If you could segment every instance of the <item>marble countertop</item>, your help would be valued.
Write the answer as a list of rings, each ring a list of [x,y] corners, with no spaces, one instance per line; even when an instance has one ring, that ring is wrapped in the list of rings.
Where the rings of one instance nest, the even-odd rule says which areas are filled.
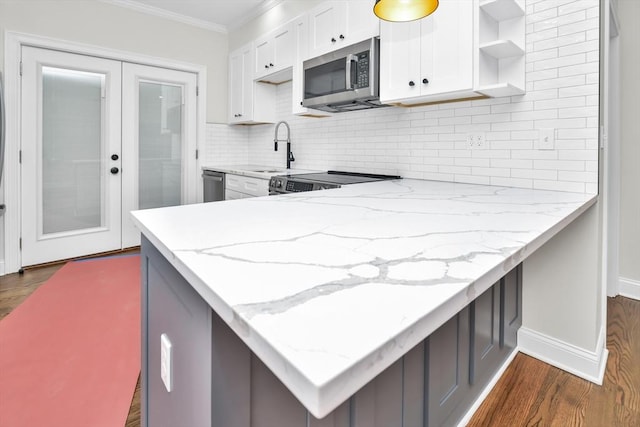
[[[597,196],[583,194],[406,179],[345,186],[338,189],[139,211],[132,214],[142,232],[314,416],[322,418],[416,345],[595,203]]]
[[[318,172],[316,171],[297,169],[287,169],[283,167],[278,167],[259,165],[204,165],[201,169],[215,171],[244,176],[247,176],[267,180],[276,175],[283,175],[291,173],[303,173]]]

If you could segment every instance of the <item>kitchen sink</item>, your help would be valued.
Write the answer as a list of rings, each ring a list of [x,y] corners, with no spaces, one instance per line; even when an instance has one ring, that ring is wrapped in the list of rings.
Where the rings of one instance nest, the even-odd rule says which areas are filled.
[[[280,170],[275,169],[273,170],[253,170],[253,172],[264,173],[283,173],[286,171]]]

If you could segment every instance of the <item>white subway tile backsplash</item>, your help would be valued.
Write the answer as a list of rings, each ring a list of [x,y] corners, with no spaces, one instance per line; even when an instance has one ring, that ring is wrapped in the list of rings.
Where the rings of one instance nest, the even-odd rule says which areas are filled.
[[[539,111],[547,109],[561,109],[573,107],[584,107],[586,104],[586,97],[574,97],[572,98],[559,98],[551,100],[544,100],[535,102],[535,109]]]
[[[580,53],[575,55],[559,57],[555,57],[550,59],[546,59],[538,60],[534,62],[534,70],[551,69],[573,65],[586,63],[586,53]]]
[[[528,63],[533,63],[541,61],[552,60],[550,59],[558,58],[558,49],[547,49],[549,50],[537,51],[527,50],[525,61]]]
[[[599,40],[591,40],[580,43],[571,44],[559,47],[559,51],[558,52],[559,56],[566,56],[584,52],[598,52],[599,46]],[[586,41],[586,35],[585,38]]]
[[[584,171],[585,172],[565,171],[558,171],[558,179],[565,181],[571,181],[589,183],[596,183],[598,178],[597,173]]]
[[[491,185],[506,186],[524,188],[533,188],[533,181],[529,179],[525,179],[510,177],[491,177],[490,182]]]
[[[293,168],[325,170],[337,169],[395,174],[413,178],[593,193],[597,191],[598,149],[599,39],[599,0],[525,0],[526,15],[526,95],[501,98],[471,100],[405,108],[394,107],[338,114],[322,119],[294,116],[290,112],[291,82],[277,86],[277,117],[291,125],[292,149],[296,158]],[[246,127],[211,124],[207,126],[207,143],[204,162],[208,164],[262,164],[266,166],[285,166],[285,150],[273,151],[273,124]],[[535,150],[541,128],[556,128],[555,150]],[[468,132],[484,132],[486,148],[470,150],[466,141]]]
[[[551,181],[543,180],[534,180],[533,187],[535,189],[549,190],[564,191],[571,192],[584,193],[586,189],[585,183],[573,182],[562,181],[556,180]]]
[[[599,84],[586,84],[584,85],[575,86],[560,88],[558,90],[558,97],[563,98],[567,97],[582,96],[595,95],[599,93]]]
[[[575,14],[580,16],[581,14],[582,18],[570,24],[562,25],[563,21],[558,28],[557,35],[562,36],[567,34],[578,33],[586,33],[599,25],[598,18],[585,19],[586,14],[582,11]]]
[[[598,107],[589,107],[566,108],[559,110],[559,118],[585,117],[589,117],[590,118],[594,117],[598,118]]]
[[[512,172],[512,177],[517,178],[527,179],[534,180],[548,180],[553,181],[558,179],[558,171],[554,170],[534,169],[513,169]]]

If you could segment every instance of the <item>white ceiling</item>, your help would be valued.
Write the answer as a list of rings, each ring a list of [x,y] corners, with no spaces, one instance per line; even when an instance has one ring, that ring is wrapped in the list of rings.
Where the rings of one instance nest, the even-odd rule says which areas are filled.
[[[283,0],[101,0],[106,2],[171,19],[221,32],[226,32],[240,26],[268,10]]]

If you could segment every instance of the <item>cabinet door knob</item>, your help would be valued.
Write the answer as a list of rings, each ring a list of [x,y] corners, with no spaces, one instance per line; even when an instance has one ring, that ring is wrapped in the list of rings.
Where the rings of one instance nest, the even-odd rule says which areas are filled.
[[[264,66],[265,70],[266,69],[270,67],[267,65]]]
[[[429,82],[430,81],[426,78],[425,77],[422,81],[423,84],[428,84]]]
[[[331,40],[332,43],[335,43],[336,41],[336,39],[332,37]]]
[[[345,36],[341,34],[340,34],[339,38],[342,40],[344,40]]]
[[[120,170],[116,167],[112,167],[110,170],[111,174],[115,174],[114,175],[118,173],[119,171]]]
[[[115,161],[119,159],[119,158],[118,154],[112,154],[111,157],[112,160]]]
[[[273,67],[274,65],[275,64],[271,63],[270,62],[269,67]]]
[[[409,81],[409,86],[414,87],[412,86],[416,86],[415,85],[414,81]]]

